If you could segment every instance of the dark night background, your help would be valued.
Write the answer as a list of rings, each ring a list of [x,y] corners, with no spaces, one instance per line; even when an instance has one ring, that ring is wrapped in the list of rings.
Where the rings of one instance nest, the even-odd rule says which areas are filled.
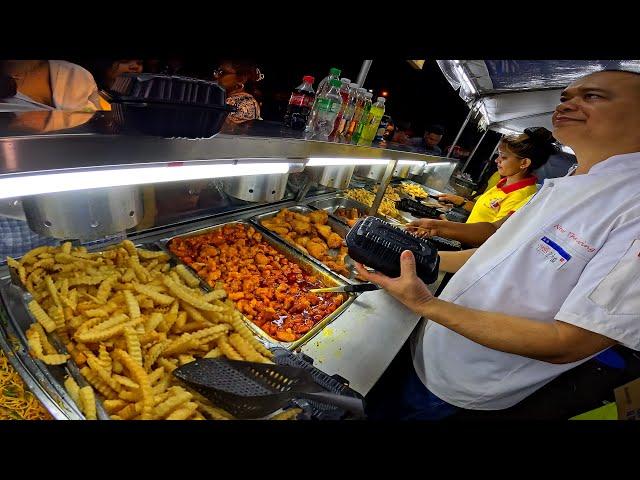
[[[372,90],[374,101],[383,91],[387,92],[385,113],[391,116],[394,122],[410,122],[414,135],[422,136],[425,126],[431,124],[441,124],[446,130],[440,145],[445,155],[470,110],[465,103],[448,83],[434,59],[426,59],[422,69],[417,69],[401,56],[386,55],[373,60],[364,85],[367,90]],[[303,75],[315,76],[314,89],[327,74],[331,67],[341,68],[341,76],[356,81],[363,61],[358,58],[306,59],[305,57],[277,56],[264,54],[250,59],[258,66],[265,78],[256,85],[256,96],[261,104],[261,117],[268,121],[282,121],[291,92],[301,81]],[[221,62],[220,58],[184,55],[167,55],[158,62],[163,65],[170,63],[180,65],[177,74],[212,80],[212,72]],[[480,172],[485,162],[490,156],[500,136],[494,132],[489,132],[466,171],[475,178]],[[467,126],[457,145],[471,152],[482,135],[472,120]],[[87,58],[67,58],[69,60],[91,69],[91,60]],[[226,54],[226,58],[242,58]]]

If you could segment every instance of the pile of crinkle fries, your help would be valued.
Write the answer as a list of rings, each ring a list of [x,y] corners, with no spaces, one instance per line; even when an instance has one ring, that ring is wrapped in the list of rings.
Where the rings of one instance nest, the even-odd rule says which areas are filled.
[[[181,385],[171,374],[174,369],[199,357],[212,358],[224,356],[230,359],[271,363],[272,353],[255,338],[221,287],[205,294],[199,287],[200,282],[182,265],[171,268],[167,253],[136,248],[132,241],[125,241],[102,252],[90,253],[83,247],[74,247],[68,242],[58,247],[41,247],[31,250],[18,261],[8,257],[8,265],[16,270],[22,283],[34,298],[27,305],[35,320],[26,333],[31,355],[47,364],[54,365],[64,364],[71,356],[88,384],[82,387],[70,376],[65,380],[65,387],[87,419],[96,419],[96,390],[100,396],[103,406],[112,419],[232,419],[229,413],[212,405],[201,395]],[[296,417],[301,409],[291,408],[271,418],[287,419]],[[59,353],[47,335],[55,335],[69,353]]]

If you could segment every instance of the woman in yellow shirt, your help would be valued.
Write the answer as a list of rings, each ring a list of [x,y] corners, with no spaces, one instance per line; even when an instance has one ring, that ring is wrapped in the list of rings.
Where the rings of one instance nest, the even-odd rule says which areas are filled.
[[[551,154],[556,153],[555,141],[550,131],[542,127],[527,128],[522,135],[504,137],[499,144],[496,161],[498,168],[498,174],[502,177],[495,186],[486,190],[477,200],[466,223],[489,222],[494,222],[503,218],[512,213],[528,202],[537,190],[536,182],[537,178],[530,173],[545,164]],[[459,203],[449,197],[441,199],[453,201],[454,205],[465,208],[472,202],[461,199],[464,203]]]

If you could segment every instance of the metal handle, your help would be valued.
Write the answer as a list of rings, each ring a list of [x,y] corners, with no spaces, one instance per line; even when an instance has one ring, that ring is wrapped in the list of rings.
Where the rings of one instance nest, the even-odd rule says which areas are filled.
[[[345,288],[345,292],[361,292],[372,291],[380,289],[381,288],[377,285],[372,283],[366,283],[362,284],[352,285]]]
[[[336,406],[354,414],[360,417],[365,417],[364,407],[364,403],[361,399],[354,397],[342,395],[338,395],[327,392],[319,392],[315,393],[296,393],[298,397],[330,404]]]

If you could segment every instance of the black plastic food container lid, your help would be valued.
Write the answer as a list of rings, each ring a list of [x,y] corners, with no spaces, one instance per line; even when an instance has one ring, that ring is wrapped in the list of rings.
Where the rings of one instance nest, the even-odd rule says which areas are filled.
[[[352,259],[391,277],[398,277],[400,273],[400,256],[403,250],[411,250],[416,260],[416,272],[418,277],[428,284],[437,281],[439,266],[439,258],[436,248],[426,240],[410,234],[376,217],[365,217],[358,220],[345,237],[349,255]]]
[[[185,77],[144,73],[140,74],[127,73],[117,77],[111,89],[106,92],[109,97],[114,116],[123,133],[139,133],[165,137],[210,138],[219,132],[228,114],[235,111],[234,107],[228,106],[225,101],[225,90],[215,82]]]

